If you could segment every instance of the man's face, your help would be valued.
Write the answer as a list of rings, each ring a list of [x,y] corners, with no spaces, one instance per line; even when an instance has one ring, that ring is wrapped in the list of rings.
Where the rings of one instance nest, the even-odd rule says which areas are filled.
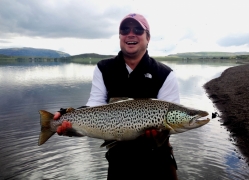
[[[144,54],[147,48],[147,46],[149,42],[149,37],[147,37],[146,32],[143,30],[142,32],[144,33],[141,35],[137,35],[133,32],[133,28],[136,28],[140,30],[141,33],[141,29],[144,29],[141,26],[136,20],[130,19],[126,19],[122,24],[120,28],[124,28],[128,29],[131,28],[131,31],[126,35],[119,34],[120,42],[120,47],[122,51],[125,56],[134,57]]]

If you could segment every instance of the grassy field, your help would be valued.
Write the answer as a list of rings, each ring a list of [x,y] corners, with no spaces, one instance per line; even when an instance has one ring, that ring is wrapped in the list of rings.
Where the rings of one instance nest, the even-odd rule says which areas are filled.
[[[158,61],[163,61],[182,62],[190,63],[192,62],[196,63],[201,62],[216,62],[220,63],[224,62],[229,63],[241,63],[241,64],[245,63],[249,63],[249,55],[240,55],[228,54],[231,56],[217,56],[219,55],[223,55],[226,53],[220,53],[222,54],[216,53],[212,53],[212,55],[217,55],[215,56],[208,56],[208,53],[206,53],[206,56],[194,55],[190,56],[190,54],[188,54],[188,56],[179,55],[181,56],[174,55],[176,56],[169,55],[171,56],[158,56],[152,57]],[[86,64],[95,64],[99,61],[103,59],[105,59],[113,57],[115,55],[100,55],[96,56],[96,54],[91,54],[93,55],[88,54],[86,55],[71,56],[69,61],[72,62]]]
[[[219,53],[215,52],[217,53],[184,53],[166,56],[158,56],[152,57],[155,59],[159,61],[172,61],[182,63],[180,62],[191,63],[199,63],[212,62],[223,63],[221,62],[234,63],[245,64],[249,63],[249,55],[240,55],[232,53],[224,54],[226,53]],[[84,54],[73,56],[60,58],[56,58],[34,57],[22,57],[10,56],[0,55],[0,63],[8,63],[29,62],[69,62],[85,64],[96,64],[99,60],[110,58],[115,56],[113,55],[102,55],[91,53],[89,54]]]
[[[0,54],[0,62],[16,62],[16,57],[7,56],[3,55]]]
[[[83,58],[77,57],[79,58],[72,58],[71,62],[77,63],[88,64],[98,64],[96,63],[103,59],[104,58]]]

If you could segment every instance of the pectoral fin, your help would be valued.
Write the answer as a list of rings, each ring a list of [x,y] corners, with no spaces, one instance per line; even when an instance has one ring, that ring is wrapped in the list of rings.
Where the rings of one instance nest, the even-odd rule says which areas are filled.
[[[109,149],[115,146],[116,144],[117,146],[118,141],[114,140],[109,140],[111,141],[106,141],[99,147],[105,147],[105,145],[107,149]]]
[[[155,141],[157,145],[157,147],[158,147],[162,146],[164,143],[168,141],[169,137],[169,131],[163,131],[159,133],[158,134],[156,138],[155,137]]]

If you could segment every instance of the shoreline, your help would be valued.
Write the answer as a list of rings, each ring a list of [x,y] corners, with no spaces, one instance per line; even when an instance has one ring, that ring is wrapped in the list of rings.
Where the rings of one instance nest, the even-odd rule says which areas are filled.
[[[244,158],[249,166],[249,63],[244,65],[240,65],[226,69],[221,75],[220,77],[213,79],[205,84],[203,86],[206,92],[213,103],[217,108],[221,114],[219,114],[222,123],[230,132],[231,137],[234,139],[235,144],[239,149],[242,154],[245,158]]]

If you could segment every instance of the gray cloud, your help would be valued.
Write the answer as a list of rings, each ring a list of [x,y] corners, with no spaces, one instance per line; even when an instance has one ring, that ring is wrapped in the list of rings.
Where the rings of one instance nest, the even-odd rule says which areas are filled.
[[[231,46],[234,46],[247,45],[245,44],[249,45],[249,33],[245,33],[247,34],[232,34],[222,38],[216,42],[221,46],[227,47]]]
[[[10,43],[10,41],[5,40],[1,40],[0,38],[0,43]]]
[[[127,12],[127,8],[115,7],[109,8],[104,11],[94,8],[94,4],[88,4],[92,1],[63,1],[59,3],[54,3],[54,1],[44,0],[43,1],[37,0],[24,0],[20,1],[16,0],[0,0],[0,36],[8,38],[12,36],[25,36],[34,37],[57,38],[64,38],[68,37],[92,39],[99,38],[108,38],[118,32],[118,24],[120,20]],[[100,9],[101,4],[97,5]]]

